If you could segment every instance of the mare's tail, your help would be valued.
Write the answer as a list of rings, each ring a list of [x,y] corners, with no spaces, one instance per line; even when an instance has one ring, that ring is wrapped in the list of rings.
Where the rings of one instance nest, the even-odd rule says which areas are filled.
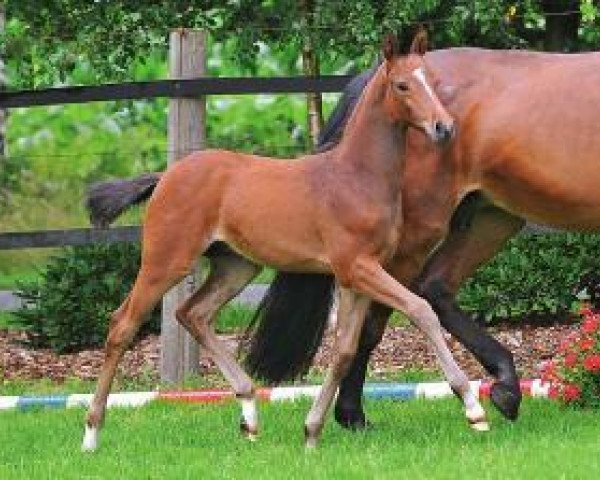
[[[250,346],[245,361],[249,373],[272,382],[292,379],[304,373],[310,365],[321,343],[327,322],[332,301],[334,280],[331,275],[307,274],[299,274],[278,272],[265,297],[260,304],[245,334],[247,340],[251,335]],[[365,86],[376,71],[376,66],[353,79],[345,89],[342,97],[328,120],[319,139],[319,151],[323,151],[335,145],[340,139],[342,130]]]
[[[104,182],[93,185],[89,190],[86,202],[86,206],[89,212],[91,223],[97,227],[107,227],[111,223],[123,212],[131,206],[146,200],[150,197],[161,177],[161,173],[148,173],[132,179],[122,179]]]
[[[245,365],[250,374],[273,383],[293,379],[306,372],[312,361],[321,343],[331,306],[334,281],[331,275],[286,273],[279,272],[275,278],[257,309],[245,334],[246,338],[252,335],[248,352],[245,359]]]

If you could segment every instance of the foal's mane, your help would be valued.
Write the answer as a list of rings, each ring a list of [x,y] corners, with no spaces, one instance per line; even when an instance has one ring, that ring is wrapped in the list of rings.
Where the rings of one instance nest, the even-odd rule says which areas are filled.
[[[341,131],[338,139],[338,143],[348,131],[352,129],[361,112],[363,103],[367,101],[367,98],[371,96],[374,89],[378,87],[378,82],[381,81],[380,77],[382,76],[385,69],[383,64],[378,65],[373,71],[366,80],[362,86],[360,93],[356,98],[355,102],[351,106],[352,108],[350,112],[346,114],[345,122],[341,126]]]

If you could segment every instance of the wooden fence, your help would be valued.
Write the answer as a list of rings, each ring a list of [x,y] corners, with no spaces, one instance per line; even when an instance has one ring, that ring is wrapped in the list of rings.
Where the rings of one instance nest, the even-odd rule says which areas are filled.
[[[209,95],[299,93],[316,92],[340,92],[348,82],[352,76],[301,77],[244,78],[199,78],[179,80],[166,80],[147,82],[136,82],[95,86],[66,87],[10,92],[0,92],[0,109],[49,105],[130,99],[148,99],[162,97],[176,98],[197,97]],[[89,229],[75,229],[23,232],[0,233],[0,250],[26,248],[41,248],[89,244],[103,242],[115,242],[134,241],[140,238],[138,227],[116,227],[107,230]]]

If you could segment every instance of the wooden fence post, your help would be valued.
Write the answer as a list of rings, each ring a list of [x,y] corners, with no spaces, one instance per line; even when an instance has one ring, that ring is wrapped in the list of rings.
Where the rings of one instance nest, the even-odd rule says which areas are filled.
[[[175,315],[176,308],[196,289],[199,270],[197,267],[194,275],[190,275],[167,293],[163,299],[163,306],[161,338],[161,381],[169,383],[181,383],[186,377],[199,372],[199,347],[193,338],[176,322]],[[170,100],[168,119],[168,164],[173,162],[190,152],[204,147],[204,128],[205,100],[198,98],[178,98]],[[170,33],[169,65],[171,78],[181,79],[199,77],[205,75],[205,33],[197,30],[179,29]]]

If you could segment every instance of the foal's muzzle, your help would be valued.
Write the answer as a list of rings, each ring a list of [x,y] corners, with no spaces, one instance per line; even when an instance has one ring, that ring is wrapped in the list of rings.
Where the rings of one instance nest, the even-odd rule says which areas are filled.
[[[454,137],[455,133],[455,126],[454,122],[448,123],[439,120],[434,122],[433,127],[432,137],[433,141],[439,144],[444,144],[450,141]]]

